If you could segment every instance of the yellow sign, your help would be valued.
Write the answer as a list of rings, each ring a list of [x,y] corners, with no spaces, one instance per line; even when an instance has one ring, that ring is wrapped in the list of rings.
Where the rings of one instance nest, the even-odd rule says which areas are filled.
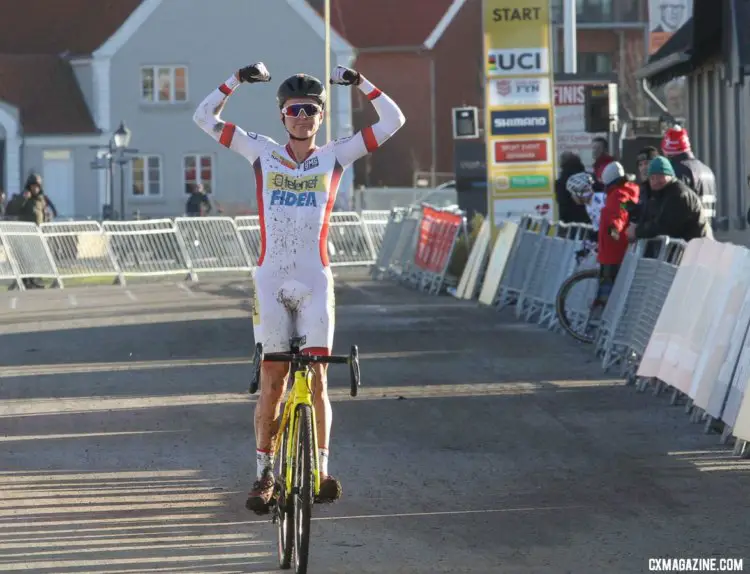
[[[488,203],[494,228],[501,219],[517,219],[524,214],[550,216],[555,215],[549,208],[539,209],[525,198],[548,198],[544,205],[552,201],[556,174],[555,159],[553,56],[551,49],[551,33],[549,0],[483,0],[485,64],[485,115],[488,180]],[[511,213],[514,208],[520,209],[520,213]]]

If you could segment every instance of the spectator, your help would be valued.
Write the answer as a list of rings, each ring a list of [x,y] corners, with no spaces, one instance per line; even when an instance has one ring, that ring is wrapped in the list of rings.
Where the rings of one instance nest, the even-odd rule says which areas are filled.
[[[609,154],[609,145],[607,139],[603,137],[595,137],[592,141],[592,154],[594,161],[593,170],[593,174],[597,184],[596,191],[604,191],[605,185],[602,178],[602,174],[605,167],[610,163],[614,161],[614,157]]]
[[[12,198],[8,202],[5,211],[5,217],[16,219],[19,218],[21,209],[26,200],[30,196],[30,192],[26,189],[21,192],[14,194]]]
[[[673,165],[666,157],[657,157],[650,162],[648,172],[653,198],[645,218],[637,224],[629,227],[627,232],[629,240],[646,239],[663,236],[689,241],[696,238],[713,236],[698,195],[681,180],[677,178]]]
[[[598,256],[600,266],[599,287],[596,302],[601,308],[605,305],[628,247],[628,238],[625,232],[629,223],[629,213],[628,206],[638,204],[640,188],[635,182],[633,176],[626,174],[622,165],[618,162],[612,161],[602,170],[602,180],[607,195],[605,204],[600,213]]]
[[[693,153],[687,130],[678,125],[667,130],[662,141],[662,152],[670,159],[677,179],[681,180],[696,193],[701,200],[706,220],[710,227],[716,214],[716,182],[715,175],[709,167],[697,159]]]
[[[19,212],[19,220],[34,223],[41,226],[45,219],[46,202],[42,192],[40,184],[35,180],[28,179],[26,187],[24,191],[26,198]],[[25,278],[21,280],[27,288],[43,288],[44,286],[37,278]]]
[[[555,194],[558,207],[558,219],[563,222],[570,223],[591,223],[584,205],[576,202],[566,188],[566,184],[571,176],[586,171],[580,157],[576,154],[572,152],[566,151],[561,155],[560,162],[561,166],[560,175],[556,182]]]
[[[649,182],[648,169],[651,160],[660,155],[659,150],[651,145],[643,148],[638,152],[637,159],[637,167],[638,171],[640,192],[638,205],[633,208],[630,212],[630,222],[636,222],[642,218],[648,209],[648,205],[652,195]]]
[[[186,203],[186,212],[188,216],[195,217],[211,214],[212,208],[209,198],[206,194],[204,185],[201,182],[193,186]]]
[[[45,203],[44,214],[44,221],[47,222],[57,217],[58,213],[54,204],[50,198],[44,193],[42,176],[40,174],[32,172],[28,177],[26,183],[25,188],[29,190],[32,185],[38,185],[40,190],[40,194]]]

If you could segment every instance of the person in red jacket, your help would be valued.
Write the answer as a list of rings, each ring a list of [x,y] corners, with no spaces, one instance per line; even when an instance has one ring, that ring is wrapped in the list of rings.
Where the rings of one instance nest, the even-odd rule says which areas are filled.
[[[593,169],[593,174],[597,184],[594,191],[604,191],[605,186],[603,182],[603,170],[616,159],[609,154],[609,145],[607,139],[603,137],[595,137],[592,141],[592,156],[594,160]]]
[[[600,213],[600,219],[598,241],[598,261],[600,265],[599,289],[595,303],[603,307],[605,305],[628,247],[629,242],[626,231],[629,224],[629,209],[637,204],[639,200],[640,189],[633,176],[626,174],[624,168],[619,162],[613,161],[606,166],[602,173],[602,180],[607,195],[605,204]]]

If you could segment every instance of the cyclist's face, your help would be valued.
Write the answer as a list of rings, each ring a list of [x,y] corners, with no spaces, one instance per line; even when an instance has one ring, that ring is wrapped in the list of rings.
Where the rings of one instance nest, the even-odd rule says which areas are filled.
[[[293,117],[281,115],[286,127],[293,136],[300,138],[310,138],[314,136],[320,127],[323,117],[322,108],[318,113],[308,116],[303,109],[298,115]],[[285,104],[285,108],[291,108],[296,104],[316,104],[314,100],[307,98],[295,98],[288,100]]]

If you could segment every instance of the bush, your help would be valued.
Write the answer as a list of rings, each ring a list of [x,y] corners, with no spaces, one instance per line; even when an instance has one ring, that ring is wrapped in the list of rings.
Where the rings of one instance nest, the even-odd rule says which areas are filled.
[[[459,280],[469,259],[470,252],[470,246],[474,245],[481,228],[484,221],[484,216],[479,213],[475,213],[469,224],[469,237],[462,232],[456,241],[448,268],[447,274],[453,276]]]

